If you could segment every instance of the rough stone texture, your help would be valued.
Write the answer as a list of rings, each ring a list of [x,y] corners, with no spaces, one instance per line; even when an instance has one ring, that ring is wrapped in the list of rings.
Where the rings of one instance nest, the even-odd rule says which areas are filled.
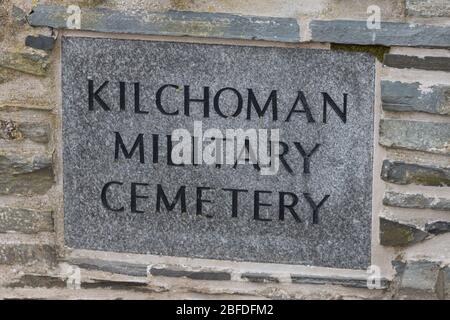
[[[47,155],[31,155],[9,154],[4,154],[0,153],[0,194],[15,194],[20,195],[45,194],[54,182],[54,177],[51,157]]]
[[[396,54],[386,54],[383,61],[384,65],[391,67],[398,68],[408,68],[428,70],[439,71],[450,71],[450,57],[439,57],[429,56],[421,57],[404,55]]]
[[[65,240],[69,247],[91,249],[251,261],[310,264],[334,267],[365,268],[370,264],[371,204],[372,188],[373,113],[374,58],[365,54],[301,49],[244,47],[80,38],[67,37],[62,44],[64,170],[65,208]],[[192,129],[194,120],[203,120],[203,128],[281,128],[281,139],[290,144],[291,152],[287,157],[294,171],[290,174],[282,164],[277,175],[264,176],[250,165],[216,167],[203,165],[198,168],[167,166],[166,142],[160,138],[159,163],[142,165],[136,157],[114,161],[114,131],[120,132],[127,144],[142,131],[146,140],[153,134],[166,135],[179,128]],[[211,109],[210,119],[203,119],[202,108],[191,106],[191,117],[162,115],[153,105],[155,90],[164,83],[191,84],[193,96],[199,96],[199,86],[210,86],[211,96],[221,88],[232,86],[242,91],[246,102],[246,88],[252,88],[265,101],[271,89],[279,88],[278,108],[280,120],[275,122],[268,114],[258,120],[254,111],[250,122],[244,114],[224,120]],[[298,211],[300,224],[287,211],[285,221],[279,221],[277,209],[261,210],[261,216],[272,221],[254,221],[253,190],[274,191],[259,200],[271,202],[276,209],[280,190],[299,194]],[[151,114],[137,115],[129,108],[135,101],[127,94],[127,112],[120,112],[117,104],[118,82],[125,79],[129,82],[141,80],[140,101]],[[180,185],[186,185],[187,213],[181,213],[179,205],[169,213],[162,205],[161,212],[156,212],[156,183],[161,183],[171,202]],[[321,91],[327,91],[341,107],[344,91],[349,97],[349,117],[345,125],[330,108],[326,127],[322,122],[323,99]],[[107,78],[111,83],[101,95],[111,106],[111,112],[104,112],[96,102],[93,113],[87,109],[88,88],[86,79],[90,77],[95,80],[95,88]],[[304,114],[296,114],[288,123],[284,121],[300,89],[304,89],[316,123],[308,123]],[[305,174],[299,153],[294,153],[293,141],[301,142],[309,151],[319,142],[322,147],[318,156],[321,161],[311,162],[310,174]],[[113,213],[101,205],[100,196],[104,184],[112,180],[125,181],[124,188],[108,193],[108,199],[115,207],[120,202],[126,207],[123,212]],[[139,191],[150,197],[137,203],[143,213],[130,212],[130,182],[150,183]],[[317,203],[330,193],[328,203],[321,208],[321,221],[314,225],[309,203],[302,198],[307,191]],[[239,195],[239,217],[231,218],[231,199],[221,188],[246,188],[250,192]],[[213,202],[204,204],[203,214],[197,214],[195,191],[196,186],[215,188],[204,195]],[[165,97],[165,104],[173,108],[180,105],[183,95],[176,93]],[[236,102],[229,96],[227,101],[231,107],[223,112],[232,113]],[[150,162],[152,152],[149,147],[144,155]],[[305,79],[302,74],[315,75]],[[134,89],[128,85],[127,93]]]
[[[450,222],[444,221],[434,221],[436,222],[427,223],[425,226],[425,230],[430,233],[436,235],[445,233],[450,232]]]
[[[347,20],[312,20],[310,25],[312,41],[322,42],[369,45],[402,46],[447,48],[450,47],[450,26],[444,26],[406,23],[400,22],[387,22],[381,21],[381,29],[368,29],[366,20],[359,21]]]
[[[382,62],[384,58],[384,55],[390,51],[390,47],[379,45],[355,45],[330,43],[330,49],[333,50],[340,50],[352,52],[362,52],[369,53],[376,57],[378,61]]]
[[[411,83],[405,83],[398,81],[381,81],[382,101],[383,110],[387,111],[410,112],[423,112],[437,114],[442,114],[446,115],[450,114],[450,87],[448,86],[436,85],[421,91],[419,82]]]
[[[428,235],[428,233],[421,230],[415,227],[416,226],[409,225],[385,218],[381,217],[380,220],[380,244],[386,246],[405,246],[417,243],[423,241]]]
[[[108,272],[127,275],[144,277],[147,276],[147,266],[142,264],[137,264],[129,263],[118,261],[108,261],[96,259],[83,259],[80,258],[76,259],[70,259],[68,262],[81,268],[86,269],[98,270]]]
[[[398,148],[450,155],[450,123],[436,123],[420,121],[394,120],[384,119],[380,121],[380,144],[387,147]]]
[[[52,50],[54,46],[55,40],[53,37],[41,35],[37,35],[39,36],[27,36],[25,40],[25,45],[33,48],[47,51],[51,51]]]
[[[40,143],[48,143],[50,134],[50,128],[49,124],[44,123],[28,122],[19,122],[8,120],[0,120],[0,139],[12,140],[21,139],[29,139],[35,142]]]
[[[147,283],[140,282],[136,281],[115,281],[100,279],[95,279],[88,282],[81,282],[81,289],[89,289],[106,288],[112,290],[128,290],[148,292],[153,290],[147,287]]]
[[[24,122],[18,124],[17,129],[22,135],[25,139],[29,139],[35,142],[40,143],[48,143],[50,135],[50,125],[46,123]]]
[[[21,244],[17,243],[5,244],[0,243],[0,264],[9,265],[31,265],[37,263],[44,263],[48,265],[54,265],[56,262],[56,252],[54,247],[49,245],[33,244]]]
[[[406,16],[423,17],[450,17],[450,3],[446,0],[406,0]]]
[[[409,163],[398,161],[384,160],[382,166],[381,177],[384,181],[402,185],[411,184],[415,184],[427,186],[450,186],[450,168],[446,168],[440,167]]]
[[[400,288],[402,290],[416,290],[425,291],[431,293],[436,293],[436,284],[438,279],[439,269],[439,263],[423,260],[418,261],[408,261],[405,268],[402,278]]]
[[[137,12],[133,14],[102,8],[83,9],[82,15],[81,30],[104,32],[137,34],[183,36],[211,37],[221,38],[294,42],[299,42],[299,26],[296,19],[248,16],[243,16],[221,13],[206,13],[169,11],[160,13],[152,12]],[[32,26],[46,26],[56,28],[66,28],[69,15],[66,7],[49,5],[39,5],[34,8],[32,13],[27,19]]]
[[[59,277],[43,275],[35,274],[25,274],[19,279],[8,285],[8,287],[13,288],[66,288],[66,282]]]
[[[150,274],[153,276],[176,277],[184,277],[195,280],[207,280],[222,281],[231,280],[231,273],[223,271],[206,270],[189,270],[185,268],[179,266],[161,265],[153,265],[150,269]]]
[[[260,283],[279,283],[279,279],[278,278],[266,273],[243,273],[242,275],[241,273],[241,278],[247,280],[251,282]]]
[[[0,207],[0,232],[6,232],[13,231],[25,233],[49,232],[53,231],[53,226],[52,211],[45,211],[28,209],[8,207]]]
[[[437,210],[450,210],[450,199],[441,198],[435,197],[428,197],[421,194],[407,194],[390,191],[386,191],[384,195],[383,202],[384,205],[397,207],[410,208],[430,209]]]
[[[442,271],[443,275],[444,287],[444,294],[447,299],[449,299],[450,297],[450,266],[448,265],[444,267]]]
[[[22,72],[31,74],[39,76],[43,76],[47,74],[48,61],[46,57],[37,54],[22,52],[10,52],[1,50],[0,53],[0,67],[8,68]]]
[[[22,25],[26,23],[27,22],[26,17],[26,13],[20,8],[14,5],[12,7],[11,14],[12,18],[18,23]]]
[[[291,275],[291,279],[293,283],[300,284],[315,284],[326,285],[324,284],[333,285],[339,285],[351,287],[362,288],[367,288],[367,278],[359,279],[355,278],[335,277],[318,276],[314,277],[313,276],[297,275]],[[385,280],[383,283],[383,287],[387,286]]]

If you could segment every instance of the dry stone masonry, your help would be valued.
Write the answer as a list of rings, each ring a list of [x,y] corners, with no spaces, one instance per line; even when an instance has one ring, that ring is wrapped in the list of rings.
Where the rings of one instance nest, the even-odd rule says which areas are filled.
[[[322,299],[393,299],[416,298],[450,299],[450,0],[341,1],[321,0],[270,2],[248,1],[59,1],[0,0],[0,298],[139,298],[240,297],[283,299],[317,298]],[[166,158],[167,137],[174,128],[190,126],[194,120],[202,120],[210,127],[225,128],[223,123],[286,130],[284,156],[279,175],[262,179],[254,165],[237,174],[234,168],[177,167]],[[380,28],[370,24],[370,5],[380,7]],[[166,208],[156,219],[141,212],[153,212],[157,206]],[[311,150],[317,143],[321,161],[317,163]],[[70,6],[81,9],[79,25]],[[238,107],[220,109],[225,101]]]

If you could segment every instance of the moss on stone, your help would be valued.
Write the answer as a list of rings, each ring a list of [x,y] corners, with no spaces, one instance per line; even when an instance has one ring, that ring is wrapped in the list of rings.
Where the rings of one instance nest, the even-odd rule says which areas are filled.
[[[390,48],[390,47],[379,45],[360,45],[336,44],[332,43],[331,46],[331,50],[339,50],[353,52],[364,52],[369,53],[376,57],[378,61],[383,62],[384,56],[385,53],[389,52]]]
[[[185,10],[189,9],[193,2],[192,0],[171,0],[170,3],[172,8],[178,10]]]
[[[450,186],[450,179],[445,178],[437,176],[429,175],[417,175],[419,176],[415,176],[413,180],[417,184],[428,186]]]
[[[22,72],[40,76],[45,76],[47,71],[48,63],[49,63],[46,57],[41,56],[33,54],[18,52],[0,52],[0,67],[6,68]]]
[[[393,247],[405,246],[420,242],[425,239],[428,235],[428,233],[409,225],[404,224],[384,218],[380,218],[380,244],[384,246],[395,246]]]

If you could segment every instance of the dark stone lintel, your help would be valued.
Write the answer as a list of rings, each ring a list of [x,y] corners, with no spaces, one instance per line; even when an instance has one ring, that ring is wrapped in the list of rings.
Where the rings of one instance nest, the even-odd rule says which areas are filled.
[[[245,16],[222,13],[208,13],[183,11],[149,12],[142,11],[138,13],[130,14],[125,12],[103,8],[81,8],[81,23],[80,30],[87,31],[153,35],[186,36],[254,40],[261,40],[285,42],[300,42],[300,36],[299,25],[296,19],[292,18],[264,17],[260,16]],[[28,17],[28,21],[31,26],[48,27],[63,29],[67,29],[67,20],[71,14],[67,12],[67,8],[63,6],[51,5],[37,5]]]

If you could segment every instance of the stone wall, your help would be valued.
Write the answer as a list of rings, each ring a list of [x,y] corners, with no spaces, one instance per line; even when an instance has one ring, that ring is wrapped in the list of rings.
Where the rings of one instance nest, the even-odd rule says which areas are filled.
[[[211,298],[427,298],[450,299],[450,2],[441,0],[379,0],[375,1],[337,0],[273,1],[133,0],[129,1],[115,0],[52,1],[0,0],[0,298]],[[375,150],[372,261],[381,271],[381,285],[372,291],[366,287],[366,272],[289,265],[246,263],[74,250],[64,247],[61,141],[60,40],[62,34],[121,38],[315,48],[372,52],[378,59],[377,67],[376,144]],[[81,30],[67,30],[68,5],[79,5],[82,11]],[[381,29],[367,29],[367,8],[374,3],[381,9]]]

